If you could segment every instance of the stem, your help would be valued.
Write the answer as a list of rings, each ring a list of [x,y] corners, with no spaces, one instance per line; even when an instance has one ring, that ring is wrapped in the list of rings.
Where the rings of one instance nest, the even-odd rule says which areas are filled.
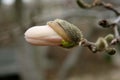
[[[114,26],[114,30],[115,36],[116,38],[120,36],[118,30],[118,26]]]
[[[118,30],[118,26],[116,26],[118,25],[114,26],[114,28],[115,40],[114,38],[111,42],[111,45],[115,44],[120,42],[120,35]]]
[[[100,5],[107,9],[113,11],[118,17],[120,14],[115,8],[113,8],[112,4],[103,2],[102,1]]]
[[[109,28],[112,27],[114,32],[115,37],[116,38],[112,40],[111,44],[115,44],[119,42],[120,42],[120,35],[118,29],[119,25],[118,27],[118,23],[120,22],[120,16],[118,16],[114,21],[110,22],[106,20],[101,20],[99,23],[99,25],[105,28]]]
[[[95,43],[91,42],[86,39],[82,39],[84,40],[80,40],[82,41],[78,44],[84,47],[88,47],[90,51],[91,50],[94,54],[95,53],[97,52]]]
[[[120,35],[118,29],[118,25],[117,25],[120,21],[120,16],[118,16],[118,18],[112,22],[116,25],[113,26],[114,33],[115,35],[115,39],[112,40],[111,44],[115,44],[120,42]]]
[[[114,23],[119,23],[120,21],[120,16],[118,16],[118,18],[114,20]]]
[[[113,27],[115,36],[116,38],[120,37],[120,35],[118,29],[118,25],[117,25],[120,21],[120,16],[118,16],[118,18],[113,21],[113,24],[115,24]]]
[[[83,0],[76,0],[77,3],[79,7],[86,9],[95,7],[96,5],[100,3],[100,0],[93,0],[92,4],[89,4],[87,3]]]
[[[116,38],[120,37],[120,35],[118,29],[118,25],[117,25],[120,21],[120,16],[118,16],[119,17],[115,20],[114,21],[115,25],[116,24],[114,27],[114,33]]]
[[[76,0],[76,2],[77,2],[79,7],[89,9],[87,8],[92,8],[98,6],[102,6],[107,9],[112,11],[117,15],[115,16],[119,16],[120,14],[115,8],[113,8],[112,4],[108,3],[103,2],[105,1],[99,0],[94,0],[92,4],[88,4],[85,2],[83,1],[85,0]]]

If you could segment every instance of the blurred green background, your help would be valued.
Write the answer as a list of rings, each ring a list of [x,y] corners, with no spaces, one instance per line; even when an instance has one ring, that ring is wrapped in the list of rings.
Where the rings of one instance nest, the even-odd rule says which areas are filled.
[[[100,28],[99,24],[98,26],[98,21],[102,19],[113,19],[116,15],[112,12],[102,8],[94,8],[90,10],[86,10],[79,8],[77,4],[76,5],[76,0],[0,0],[0,80],[120,80],[120,63],[119,44],[117,47],[117,52],[114,56],[110,56],[105,53],[101,53],[95,54],[92,53],[86,48],[77,47],[69,50],[61,48],[56,46],[52,47],[48,46],[33,46],[27,43],[24,38],[24,32],[29,28],[36,25],[45,25],[47,21],[53,20],[57,18],[64,19],[72,23],[80,28],[87,39],[94,42],[100,36],[104,36],[109,33],[114,33],[111,31],[113,30]],[[113,3],[114,7],[118,10],[120,10],[120,0],[104,0],[104,1]],[[94,0],[85,0],[86,2],[90,3]]]

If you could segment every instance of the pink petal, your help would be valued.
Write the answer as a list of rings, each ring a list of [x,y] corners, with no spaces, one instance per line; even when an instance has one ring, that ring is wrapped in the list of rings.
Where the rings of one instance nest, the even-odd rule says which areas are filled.
[[[49,45],[47,46],[52,45],[57,45],[61,43],[62,39],[52,28],[47,25],[43,26],[36,26],[29,29],[25,32],[25,37],[26,41],[27,41],[32,44],[41,45],[47,45],[45,46]]]

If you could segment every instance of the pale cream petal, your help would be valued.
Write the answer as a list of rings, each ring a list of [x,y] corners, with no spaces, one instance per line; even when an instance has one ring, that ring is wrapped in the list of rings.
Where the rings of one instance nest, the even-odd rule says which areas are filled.
[[[27,38],[26,41],[31,44],[39,46],[58,46],[62,43],[57,42],[59,43],[54,43],[42,40],[31,39]]]
[[[29,29],[25,32],[25,36],[31,38],[39,39],[46,38],[48,37],[49,39],[52,35],[53,36],[57,38],[61,38],[52,28],[47,25],[43,26],[36,26]]]
[[[62,41],[62,39],[52,28],[47,25],[43,26],[35,26],[29,29],[25,32],[25,37],[26,41],[32,44],[42,46],[47,46],[60,45]]]

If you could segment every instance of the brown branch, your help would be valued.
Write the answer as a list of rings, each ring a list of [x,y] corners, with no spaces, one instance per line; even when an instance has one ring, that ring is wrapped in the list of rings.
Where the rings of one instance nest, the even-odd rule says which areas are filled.
[[[114,38],[111,42],[111,45],[114,45],[120,42],[120,35],[118,30],[118,26],[116,24],[113,28],[115,36],[115,40]]]
[[[87,9],[95,7],[98,3],[99,5],[100,0],[94,0],[92,4],[89,4],[85,2],[82,0],[76,0],[77,3],[79,7],[86,9]]]
[[[103,51],[108,53],[110,55],[114,55],[116,52],[116,50],[110,46],[109,45],[106,39],[101,37],[102,38],[98,38],[98,40],[94,43],[89,41],[85,39],[81,40],[80,44],[78,45],[85,47],[86,47],[91,51],[94,53],[100,52],[104,52]]]
[[[82,0],[76,0],[76,1],[79,6],[80,7],[86,9],[92,8],[98,6],[102,6],[107,9],[113,11],[118,17],[120,14],[120,12],[119,12],[114,8],[112,4],[108,3],[103,2],[105,1],[99,0],[94,0],[92,4],[88,4],[86,3]]]
[[[84,47],[88,47],[88,49],[94,53],[96,53],[97,52],[95,43],[91,42],[86,39],[82,39],[84,40],[80,40],[82,41],[78,44]]]
[[[120,36],[118,30],[118,26],[116,26],[118,25],[114,26],[114,30],[115,36],[116,38]]]
[[[118,16],[115,20],[111,22],[107,20],[101,20],[99,23],[99,25],[103,27],[104,28],[113,28],[114,33],[115,37],[116,38],[111,41],[111,45],[115,44],[120,42],[120,35],[118,29],[119,25],[118,27],[118,23],[120,22],[120,16]]]
[[[113,25],[115,24],[113,24],[109,21],[105,19],[102,20],[98,22],[100,23],[98,23],[101,27],[105,28],[109,28]]]
[[[120,35],[118,29],[119,25],[118,27],[118,23],[120,22],[120,16],[118,16],[117,19],[116,18],[113,22],[114,25],[112,25],[115,37],[116,38],[111,41],[111,45],[115,44],[120,42]]]
[[[102,6],[107,9],[113,11],[118,17],[120,14],[115,8],[114,8],[112,4],[103,2],[101,2],[101,3],[97,5]]]
[[[101,38],[101,40],[98,39],[97,41],[99,41],[102,43],[96,44],[97,42],[96,43],[90,42],[85,39],[81,40],[80,44],[79,45],[86,47],[87,47],[94,53],[98,52],[99,51],[107,51],[109,55],[110,54],[114,54],[115,53],[115,49],[111,48],[111,46],[107,46],[113,44],[120,42],[120,35],[118,29],[118,24],[120,21],[120,12],[115,9],[112,4],[108,3],[103,2],[105,1],[99,0],[94,0],[92,4],[85,3],[85,1],[81,0],[77,0],[77,2],[79,6],[80,7],[86,9],[92,8],[98,6],[100,6],[106,8],[108,10],[112,11],[116,14],[117,18],[113,21],[105,20],[105,19],[100,21],[99,24],[101,26],[105,28],[113,28],[115,37],[116,38],[112,37],[115,39],[110,40],[107,42],[108,41],[104,38]],[[98,45],[99,47],[103,47],[105,48],[98,49]]]

